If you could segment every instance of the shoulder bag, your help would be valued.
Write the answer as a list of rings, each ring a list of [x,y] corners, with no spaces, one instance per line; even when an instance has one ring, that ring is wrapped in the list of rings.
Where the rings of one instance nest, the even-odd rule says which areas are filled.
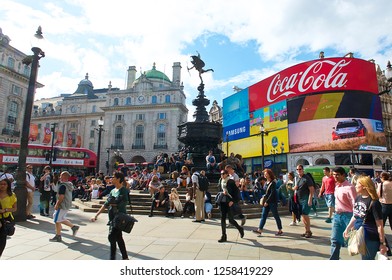
[[[348,252],[350,256],[353,256],[358,254],[365,255],[366,253],[365,232],[363,225],[365,222],[373,203],[373,201],[371,201],[369,208],[365,216],[362,225],[358,228],[360,229],[350,231],[348,241]]]
[[[260,204],[263,208],[267,200],[267,194],[270,187],[272,183],[273,182],[270,182],[267,187],[265,194],[260,200]]]
[[[130,233],[132,230],[135,223],[135,222],[139,222],[132,216],[121,212],[117,212],[113,220],[113,227],[118,229],[127,233]]]

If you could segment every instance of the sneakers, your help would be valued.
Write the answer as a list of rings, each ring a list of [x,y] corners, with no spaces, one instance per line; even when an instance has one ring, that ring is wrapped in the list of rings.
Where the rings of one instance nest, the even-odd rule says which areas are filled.
[[[62,242],[62,238],[61,235],[56,235],[51,239],[48,240],[51,242]]]
[[[72,232],[72,236],[75,236],[78,231],[80,227],[76,225],[75,225],[71,228]]]
[[[291,226],[296,226],[297,224],[297,222],[292,222],[288,225]]]
[[[332,219],[330,218],[328,218],[324,221],[327,223],[332,223]]]
[[[244,226],[246,222],[246,216],[243,216],[245,217],[241,219],[241,226]]]
[[[275,232],[275,236],[282,236],[283,235],[283,231],[279,230],[281,231],[278,231],[276,234]]]

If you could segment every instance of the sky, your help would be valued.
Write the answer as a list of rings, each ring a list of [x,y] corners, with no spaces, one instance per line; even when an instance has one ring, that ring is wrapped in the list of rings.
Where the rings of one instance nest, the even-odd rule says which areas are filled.
[[[392,60],[392,0],[386,0],[270,0],[166,0],[145,0],[141,1],[125,0],[98,1],[93,0],[1,0],[0,13],[0,27],[3,33],[10,37],[12,46],[27,54],[31,54],[32,36],[40,25],[45,39],[41,46],[46,55],[41,61],[37,80],[46,86],[37,90],[35,99],[54,97],[64,93],[73,93],[87,72],[95,89],[106,88],[110,81],[113,87],[125,89],[128,66],[136,66],[138,78],[140,73],[152,69],[153,63],[171,79],[173,62],[180,62],[182,66],[182,76],[191,122],[194,109],[191,101],[198,95],[197,89],[200,80],[195,70],[186,70],[192,65],[190,56],[199,53],[206,64],[205,68],[211,68],[215,71],[204,73],[205,94],[211,103],[215,100],[221,105],[223,99],[233,94],[233,86],[245,88],[286,68],[304,61],[317,59],[320,51],[325,51],[325,57],[339,57],[353,51],[355,58],[372,59],[384,70],[388,60]]]

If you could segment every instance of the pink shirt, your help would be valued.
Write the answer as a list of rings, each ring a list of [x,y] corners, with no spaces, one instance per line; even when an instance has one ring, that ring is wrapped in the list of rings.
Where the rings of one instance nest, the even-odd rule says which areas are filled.
[[[353,212],[354,202],[355,204],[356,192],[355,187],[346,180],[342,183],[336,182],[335,190],[334,194],[335,198],[335,209],[336,213],[347,212]]]

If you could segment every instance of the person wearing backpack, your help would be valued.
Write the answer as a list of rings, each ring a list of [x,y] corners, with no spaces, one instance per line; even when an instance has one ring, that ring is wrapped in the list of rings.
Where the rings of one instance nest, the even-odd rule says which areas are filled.
[[[192,221],[200,223],[205,221],[205,216],[204,207],[205,209],[204,200],[204,194],[203,187],[200,188],[199,179],[203,180],[205,179],[201,179],[201,174],[197,171],[196,171],[195,167],[192,167],[191,170],[192,175],[191,180],[192,181],[193,193],[195,201],[195,220]]]

